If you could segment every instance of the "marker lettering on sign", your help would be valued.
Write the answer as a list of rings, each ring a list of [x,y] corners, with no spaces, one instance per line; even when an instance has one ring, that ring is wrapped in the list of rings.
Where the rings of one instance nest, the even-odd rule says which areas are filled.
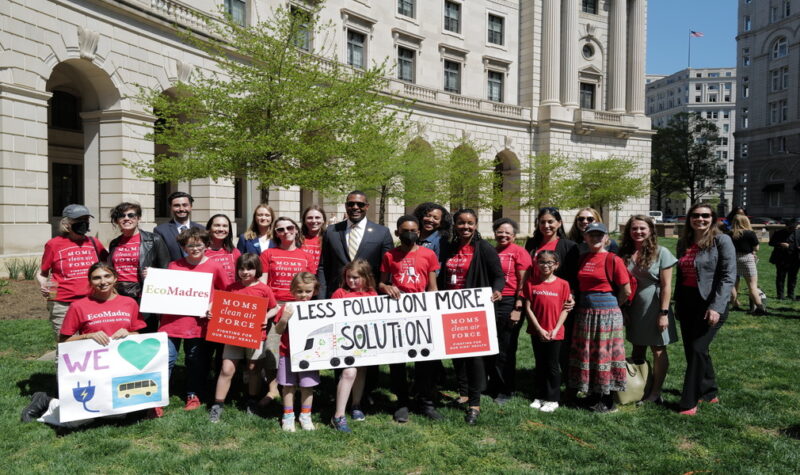
[[[65,364],[69,372],[73,374],[76,370],[79,372],[86,372],[89,366],[90,360],[93,362],[93,370],[100,370],[107,369],[110,367],[106,365],[101,365],[100,359],[109,350],[106,348],[85,352],[82,363],[80,360],[72,361],[69,354],[64,354],[63,356]]]
[[[458,310],[474,308],[481,308],[485,306],[481,301],[482,288],[476,288],[474,289],[464,289],[453,292],[441,292],[435,294],[435,302],[438,310],[444,308],[450,310]]]

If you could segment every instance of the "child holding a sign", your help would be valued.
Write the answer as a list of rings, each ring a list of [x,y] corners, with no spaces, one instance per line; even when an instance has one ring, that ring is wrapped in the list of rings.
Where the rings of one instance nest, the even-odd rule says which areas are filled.
[[[288,322],[294,313],[294,308],[289,304],[280,308],[275,319],[275,332],[281,335],[280,348],[280,356],[278,364],[278,383],[283,386],[282,396],[284,408],[281,424],[284,431],[295,432],[294,395],[297,386],[300,386],[301,400],[301,413],[299,418],[302,430],[315,430],[314,424],[311,419],[311,410],[313,402],[313,388],[320,383],[319,371],[309,371],[295,372],[291,371],[290,350],[290,344],[288,328]],[[316,294],[319,284],[315,276],[308,272],[300,272],[292,279],[290,287],[291,295],[295,301],[308,301]]]
[[[527,331],[530,335],[536,363],[535,368],[534,400],[529,406],[544,412],[553,412],[559,407],[561,376],[559,357],[561,345],[564,339],[564,330],[563,325],[569,313],[564,304],[571,298],[570,285],[563,279],[556,277],[555,273],[561,263],[557,252],[549,250],[542,250],[537,254],[536,261],[538,272],[529,272],[523,291],[525,302],[524,306],[528,321]]]
[[[235,373],[237,362],[242,359],[247,359],[248,383],[248,393],[247,412],[251,414],[256,413],[274,399],[268,394],[261,402],[255,403],[261,380],[260,376],[264,360],[272,356],[265,348],[267,334],[266,330],[268,322],[277,312],[277,303],[269,286],[259,280],[262,274],[261,262],[257,254],[247,253],[239,257],[236,262],[236,271],[237,281],[228,288],[229,292],[263,298],[268,301],[267,307],[268,311],[265,315],[260,349],[253,349],[225,344],[222,355],[223,361],[215,392],[215,401],[210,409],[209,418],[211,422],[219,422],[223,409],[224,402],[230,388],[232,379]]]
[[[395,233],[401,241],[401,245],[385,253],[382,260],[380,291],[397,300],[401,293],[413,293],[437,290],[436,274],[440,267],[436,253],[429,249],[418,245],[419,235],[419,221],[415,216],[405,215],[398,219]],[[444,417],[434,408],[432,376],[436,365],[429,361],[420,361],[415,363],[417,398],[420,413],[432,420],[440,420]],[[405,363],[390,364],[392,388],[398,399],[397,407],[393,416],[396,422],[404,423],[408,421],[408,383]]]
[[[335,408],[335,412],[331,422],[332,426],[337,430],[343,432],[351,432],[345,416],[345,409],[352,390],[351,416],[354,421],[365,421],[365,416],[360,407],[361,398],[363,394],[366,374],[365,369],[351,367],[343,370],[337,387]],[[334,299],[370,296],[376,296],[374,279],[371,267],[367,261],[359,258],[352,261],[343,268],[342,287],[336,290],[330,298]]]

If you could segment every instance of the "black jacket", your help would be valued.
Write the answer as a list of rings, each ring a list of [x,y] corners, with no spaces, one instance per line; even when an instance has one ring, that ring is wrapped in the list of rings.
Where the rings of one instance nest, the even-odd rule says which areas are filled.
[[[505,285],[505,276],[496,250],[486,241],[482,239],[472,241],[474,249],[473,257],[465,277],[465,288],[474,288],[489,287],[494,291],[501,291]],[[440,262],[441,268],[437,280],[439,290],[446,290],[449,279],[446,263],[458,250],[459,246],[451,242],[442,243],[440,254]]]
[[[139,259],[138,276],[139,282],[143,282],[142,270],[148,267],[166,268],[171,261],[170,254],[168,249],[164,241],[160,235],[140,230],[140,238]],[[118,247],[122,236],[119,236],[112,240],[109,246],[108,264],[113,264],[113,257],[115,249]]]

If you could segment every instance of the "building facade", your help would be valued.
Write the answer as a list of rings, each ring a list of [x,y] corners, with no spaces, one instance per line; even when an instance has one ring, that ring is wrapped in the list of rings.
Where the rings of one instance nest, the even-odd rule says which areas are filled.
[[[800,74],[800,0],[786,0],[767,2],[740,0],[738,10],[737,63],[738,86],[735,167],[735,202],[746,209],[749,215],[781,218],[800,217],[800,100],[798,83]]]
[[[719,140],[715,153],[718,160],[725,165],[727,173],[725,184],[714,196],[707,196],[703,199],[715,198],[719,200],[718,210],[724,215],[729,211],[734,198],[734,159],[735,145],[734,134],[736,122],[736,68],[687,68],[667,76],[648,75],[646,79],[646,114],[650,117],[654,128],[666,127],[673,116],[681,112],[694,113],[714,123],[718,128]],[[685,199],[678,199],[666,197],[658,204],[656,195],[651,197],[651,209],[663,211],[665,215],[683,215],[691,204]]]
[[[40,255],[43,243],[52,236],[64,205],[75,201],[89,206],[98,220],[91,228],[104,243],[116,235],[108,220],[109,209],[124,200],[142,203],[144,229],[169,218],[165,198],[173,190],[189,191],[195,198],[193,218],[201,223],[217,212],[229,213],[241,230],[258,201],[268,201],[280,215],[298,215],[303,207],[319,201],[339,220],[344,216],[340,198],[322,198],[312,191],[291,187],[262,191],[250,181],[201,179],[183,183],[158,183],[136,176],[123,164],[125,160],[151,160],[158,151],[145,136],[153,129],[154,117],[134,99],[138,85],[159,88],[169,95],[177,81],[186,81],[199,71],[214,71],[214,63],[202,52],[182,41],[175,25],[206,34],[205,20],[224,8],[239,22],[251,24],[269,16],[275,7],[308,8],[304,0],[203,0],[187,3],[176,0],[8,0],[0,3],[0,144],[0,259]],[[644,113],[644,77],[647,1],[639,0],[329,0],[322,9],[322,20],[335,25],[328,38],[307,38],[311,41],[330,41],[332,54],[356,67],[386,60],[395,65],[389,91],[412,100],[417,139],[431,144],[444,141],[457,147],[466,138],[481,145],[483,158],[496,159],[505,190],[511,191],[527,178],[522,171],[531,154],[558,153],[580,160],[617,156],[634,161],[643,175],[650,173],[650,122]],[[480,210],[480,225],[485,231],[497,215],[509,216],[521,222],[523,234],[530,232],[534,211],[511,206],[501,210]],[[633,200],[607,216],[613,227],[629,215],[648,210],[647,198]],[[389,224],[414,203],[393,203],[389,209]]]

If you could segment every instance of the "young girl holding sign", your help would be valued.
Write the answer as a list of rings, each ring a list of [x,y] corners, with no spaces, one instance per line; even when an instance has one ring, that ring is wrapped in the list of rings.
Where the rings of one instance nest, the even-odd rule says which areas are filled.
[[[355,421],[365,421],[365,416],[360,407],[361,398],[363,394],[366,373],[365,369],[351,367],[343,370],[337,387],[335,408],[335,412],[331,422],[332,426],[337,430],[343,432],[351,432],[345,416],[345,409],[352,390],[351,418]],[[376,296],[374,279],[371,267],[365,259],[356,259],[345,266],[343,270],[342,287],[336,290],[330,298],[334,299],[369,296]]]
[[[555,251],[545,250],[539,252],[536,259],[537,273],[529,272],[527,281],[523,289],[525,301],[525,309],[528,321],[527,332],[530,334],[536,363],[535,374],[534,400],[530,406],[543,412],[552,412],[559,407],[561,373],[559,359],[560,348],[564,337],[563,325],[569,312],[563,306],[570,298],[570,288],[568,282],[554,275],[560,264],[558,255]]]
[[[229,287],[228,292],[259,297],[268,300],[267,311],[263,322],[261,344],[258,349],[247,348],[226,344],[222,352],[223,361],[215,392],[215,401],[209,412],[209,418],[211,422],[219,422],[223,409],[224,402],[230,388],[232,379],[235,373],[237,362],[242,359],[247,359],[248,385],[247,413],[255,414],[262,408],[269,404],[273,399],[269,394],[256,404],[261,379],[260,375],[264,360],[273,356],[265,348],[268,322],[277,312],[277,304],[271,289],[264,283],[258,280],[263,275],[259,255],[249,253],[239,256],[236,262],[236,273],[237,281]]]
[[[313,387],[319,385],[320,381],[319,371],[312,371],[292,372],[291,367],[288,322],[294,313],[294,307],[290,304],[280,308],[275,319],[275,332],[281,335],[280,348],[280,355],[278,365],[278,383],[283,386],[282,394],[284,409],[281,424],[284,431],[295,432],[294,397],[296,386],[300,386],[301,398],[301,413],[299,418],[302,430],[315,430],[314,424],[311,419],[311,410],[313,402]],[[309,301],[318,290],[318,282],[315,276],[308,272],[300,272],[293,277],[290,286],[290,291],[294,301]]]

